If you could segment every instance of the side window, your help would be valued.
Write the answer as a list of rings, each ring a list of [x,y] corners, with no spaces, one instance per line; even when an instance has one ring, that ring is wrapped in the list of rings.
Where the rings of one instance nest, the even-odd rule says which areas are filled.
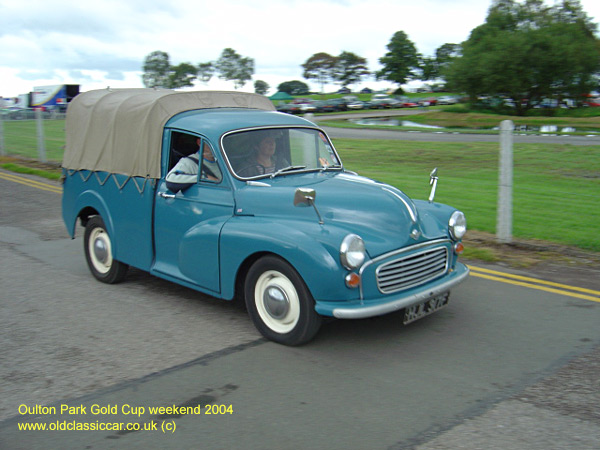
[[[203,181],[218,183],[222,181],[222,174],[218,165],[215,158],[214,152],[211,147],[207,140],[202,139],[201,146],[203,150],[200,159],[200,168],[201,166],[200,180]]]
[[[198,143],[198,137],[190,134],[174,131],[171,135],[171,149],[169,161],[169,170],[171,170],[181,159],[197,153],[199,148]]]

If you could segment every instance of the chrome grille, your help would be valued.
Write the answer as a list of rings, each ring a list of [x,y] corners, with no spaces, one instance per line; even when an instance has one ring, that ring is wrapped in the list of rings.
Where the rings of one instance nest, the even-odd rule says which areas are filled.
[[[381,265],[376,271],[378,288],[383,293],[390,293],[416,286],[424,283],[443,274],[447,271],[448,259],[448,251],[446,247],[435,247],[416,253],[410,254]]]

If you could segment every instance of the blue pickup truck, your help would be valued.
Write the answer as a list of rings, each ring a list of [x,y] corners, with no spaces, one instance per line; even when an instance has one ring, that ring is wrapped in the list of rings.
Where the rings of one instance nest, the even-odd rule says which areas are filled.
[[[277,112],[267,97],[239,92],[183,92],[147,89],[106,90],[83,92],[69,104],[66,123],[67,138],[63,166],[63,218],[70,236],[75,237],[77,219],[84,225],[84,252],[92,275],[104,283],[120,282],[130,266],[224,300],[243,299],[255,327],[267,338],[286,345],[300,345],[314,338],[324,317],[361,319],[404,309],[404,323],[410,323],[447,305],[450,289],[468,277],[468,268],[458,261],[467,224],[462,211],[432,201],[437,177],[431,173],[432,193],[429,201],[412,200],[398,188],[360,176],[346,169],[325,131],[306,119]],[[183,174],[193,179],[187,186],[169,183],[169,177]],[[196,161],[195,172],[182,162]]]

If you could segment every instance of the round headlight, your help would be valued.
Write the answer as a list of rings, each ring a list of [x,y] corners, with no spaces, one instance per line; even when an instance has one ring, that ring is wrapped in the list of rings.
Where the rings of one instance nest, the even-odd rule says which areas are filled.
[[[344,238],[340,247],[340,259],[343,266],[350,270],[356,269],[362,265],[366,257],[364,241],[358,235],[350,234]]]
[[[454,211],[449,220],[449,230],[451,235],[453,239],[458,240],[462,238],[465,234],[467,230],[467,224],[465,215],[460,211]]]

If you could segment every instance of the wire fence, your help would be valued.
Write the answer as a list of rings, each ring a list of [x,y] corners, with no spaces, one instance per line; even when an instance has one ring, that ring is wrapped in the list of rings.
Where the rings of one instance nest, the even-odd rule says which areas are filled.
[[[550,241],[566,243],[580,247],[600,251],[600,237],[598,225],[600,221],[600,148],[592,146],[583,149],[565,146],[547,146],[525,155],[522,144],[516,144],[514,151],[514,161],[511,166],[513,182],[510,200],[510,223],[512,235],[527,238],[537,238]],[[65,142],[65,114],[28,111],[0,116],[0,156],[11,155],[59,165],[62,160]],[[442,178],[443,186],[454,189],[454,200],[448,203],[463,209],[477,229],[498,234],[499,215],[501,210],[498,198],[500,190],[500,162],[498,156],[500,145],[488,145],[485,151],[489,151],[490,166],[485,170],[481,167],[466,168],[451,181],[447,176]],[[565,155],[555,155],[564,151]],[[573,164],[568,162],[577,159]]]

